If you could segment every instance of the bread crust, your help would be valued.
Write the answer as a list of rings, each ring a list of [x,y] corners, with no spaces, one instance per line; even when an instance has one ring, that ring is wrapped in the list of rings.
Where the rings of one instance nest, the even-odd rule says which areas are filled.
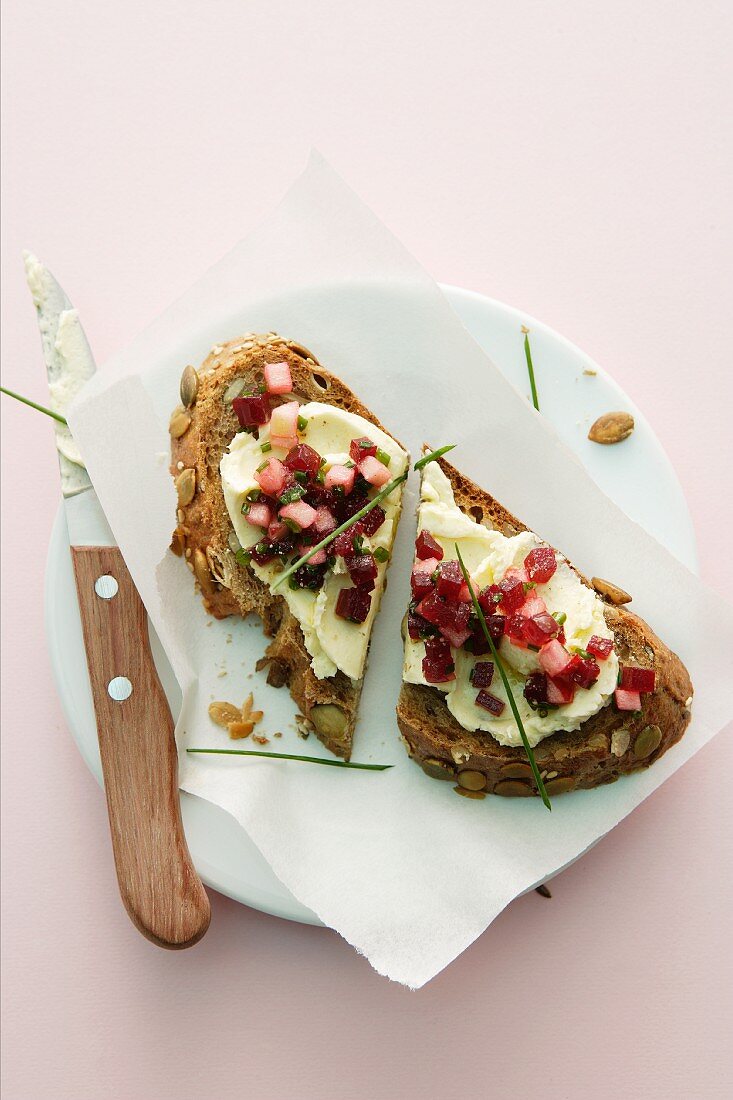
[[[573,732],[559,732],[541,741],[533,751],[550,796],[616,781],[622,775],[649,766],[681,738],[689,723],[693,688],[685,666],[641,618],[623,606],[616,606],[603,597],[606,623],[613,632],[620,660],[656,670],[656,690],[643,696],[640,714],[619,713],[611,703]],[[486,731],[467,732],[449,712],[439,688],[403,683],[397,709],[398,726],[409,755],[432,777],[460,782],[460,772],[476,772],[485,778],[485,792],[507,796],[537,795],[524,749],[502,746]],[[457,505],[473,518],[510,536],[529,529],[496,500],[442,459],[440,465],[452,484]],[[591,588],[591,582],[576,569],[581,582]]]
[[[386,432],[382,424],[337,377],[321,366],[315,356],[301,345],[274,334],[249,334],[216,346],[198,369],[198,386],[195,401],[187,410],[180,406],[173,413],[190,417],[190,424],[181,436],[171,438],[171,473],[176,480],[186,469],[195,471],[195,491],[191,502],[178,506],[177,525],[171,548],[183,556],[194,576],[207,611],[219,619],[235,614],[245,616],[253,612],[261,617],[265,634],[272,638],[258,667],[268,666],[268,682],[278,687],[286,684],[306,723],[329,750],[348,761],[351,753],[355,722],[363,680],[356,683],[339,670],[333,678],[317,679],[299,625],[282,596],[271,594],[267,586],[248,567],[239,565],[235,559],[236,541],[224,500],[219,473],[221,457],[241,427],[226,395],[238,378],[249,384],[262,382],[265,363],[288,361],[293,381],[293,393],[300,402],[323,401],[362,417]],[[294,395],[283,395],[282,401],[292,400]]]

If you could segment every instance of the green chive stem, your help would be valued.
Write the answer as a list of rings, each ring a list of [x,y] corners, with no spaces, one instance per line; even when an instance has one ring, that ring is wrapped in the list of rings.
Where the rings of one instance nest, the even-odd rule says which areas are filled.
[[[351,527],[394,491],[394,489],[407,480],[409,471],[405,471],[402,475],[394,479],[385,486],[363,507],[318,543],[312,547],[279,576],[272,586],[273,591],[280,586],[294,573],[309,561],[311,557],[327,546],[339,535]],[[425,456],[414,465],[416,471],[450,450],[456,445],[447,445],[436,450]]]
[[[67,425],[66,419],[59,414],[21,395],[0,385],[0,392],[12,397],[20,402],[25,404],[30,407],[47,415],[63,425]]]
[[[306,762],[326,766],[365,770],[382,771],[392,768],[393,765],[358,763],[299,755],[262,751],[207,748],[186,748],[187,753],[223,755],[231,755],[268,758]]]
[[[535,409],[539,412],[539,404],[534,371],[529,340],[529,330],[523,326],[524,338],[524,345],[525,355],[529,377],[531,390],[532,402]]]
[[[528,741],[518,709],[504,667],[493,639],[488,628],[482,609],[479,603],[471,580],[457,543],[455,548],[464,578],[469,590],[474,608],[481,625],[485,637],[490,647],[493,658],[499,670],[510,705],[525,749],[540,796],[547,809],[551,811],[551,803],[535,760],[533,751]]]

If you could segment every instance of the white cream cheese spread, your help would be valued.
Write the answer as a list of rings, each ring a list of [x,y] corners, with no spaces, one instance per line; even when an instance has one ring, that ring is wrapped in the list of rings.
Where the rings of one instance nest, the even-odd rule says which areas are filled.
[[[456,560],[455,544],[459,546],[476,592],[501,580],[508,568],[521,568],[529,551],[544,545],[531,531],[509,537],[486,527],[464,514],[456,505],[451,484],[437,463],[430,463],[423,471],[417,529],[428,531],[444,550],[444,561]],[[590,688],[576,691],[572,701],[553,709],[533,709],[522,694],[527,676],[540,670],[537,651],[514,646],[505,635],[498,647],[529,742],[533,746],[558,730],[573,731],[609,702],[617,683],[618,661],[615,651],[599,662],[600,676]],[[430,685],[444,691],[446,706],[464,729],[488,731],[501,745],[521,747],[521,736],[511,712],[504,686],[496,669],[491,685],[491,694],[505,704],[502,714],[497,717],[475,703],[477,692],[470,679],[474,664],[491,659],[491,655],[476,657],[464,649],[450,649],[455,665],[455,680]],[[566,648],[584,650],[592,635],[606,639],[614,637],[605,622],[602,601],[579,578],[566,559],[556,553],[557,568],[550,580],[536,587],[550,613],[565,613],[564,631]],[[406,637],[403,678],[408,683],[427,684],[422,667],[426,643]]]
[[[300,625],[315,674],[320,678],[332,677],[338,669],[354,680],[362,679],[370,635],[384,586],[387,562],[379,562],[371,606],[364,623],[354,623],[336,615],[335,610],[340,590],[352,585],[343,558],[338,557],[319,591],[289,587],[287,582],[276,589],[272,587],[280,572],[275,562],[260,565],[251,560],[249,568],[276,593],[283,596]],[[311,402],[301,406],[300,414],[308,423],[299,438],[326,460],[326,468],[349,461],[350,444],[353,439],[366,436],[388,455],[390,476],[397,477],[405,471],[409,456],[391,437],[360,416],[321,402]],[[269,441],[269,424],[259,429],[259,439],[244,431],[236,435],[220,463],[221,480],[226,506],[238,540],[244,549],[252,548],[262,537],[262,531],[250,524],[242,513],[248,494],[258,487],[254,476],[263,461],[262,444]],[[401,485],[380,503],[386,518],[374,535],[364,538],[364,549],[391,551],[401,506]],[[287,452],[273,445],[269,453],[282,460]]]

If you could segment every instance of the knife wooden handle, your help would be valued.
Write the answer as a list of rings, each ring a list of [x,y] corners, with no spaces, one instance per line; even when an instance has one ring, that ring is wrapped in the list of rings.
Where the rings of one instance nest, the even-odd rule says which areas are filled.
[[[175,949],[193,945],[205,934],[210,921],[210,902],[189,854],[182,823],[177,778],[177,754],[171,713],[154,665],[149,641],[146,613],[118,547],[71,547],[95,712],[114,857],[121,896],[130,918],[142,934],[159,946]]]

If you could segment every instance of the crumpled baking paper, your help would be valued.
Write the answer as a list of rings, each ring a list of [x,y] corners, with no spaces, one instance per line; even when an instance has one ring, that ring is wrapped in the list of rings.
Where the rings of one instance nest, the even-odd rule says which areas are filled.
[[[272,739],[267,749],[321,754],[318,742],[298,740],[290,694],[269,688],[253,666],[266,645],[258,621],[211,623],[182,561],[167,552],[175,515],[175,494],[167,467],[168,423],[184,365],[201,361],[213,345],[248,331],[276,331],[307,346],[360,396],[416,457],[422,444],[458,443],[454,462],[587,573],[609,577],[635,595],[633,606],[685,660],[696,686],[692,723],[682,741],[650,769],[604,788],[555,798],[551,815],[538,799],[461,800],[448,783],[430,782],[404,752],[393,713],[402,678],[400,624],[408,597],[417,474],[411,477],[382,610],[375,627],[353,758],[396,765],[387,772],[348,771],[305,764],[229,757],[180,756],[180,787],[224,808],[238,820],[291,892],[366,957],[378,972],[415,989],[428,981],[477,938],[512,899],[553,874],[595,843],[731,719],[729,655],[719,639],[732,636],[733,611],[603,494],[549,426],[504,379],[462,326],[438,288],[392,235],[316,154],[273,214],[96,375],[79,399],[69,418],[107,517],[184,693],[177,729],[179,746],[227,747],[232,742],[206,715],[212,698],[241,703],[251,689],[266,716],[258,730]]]

